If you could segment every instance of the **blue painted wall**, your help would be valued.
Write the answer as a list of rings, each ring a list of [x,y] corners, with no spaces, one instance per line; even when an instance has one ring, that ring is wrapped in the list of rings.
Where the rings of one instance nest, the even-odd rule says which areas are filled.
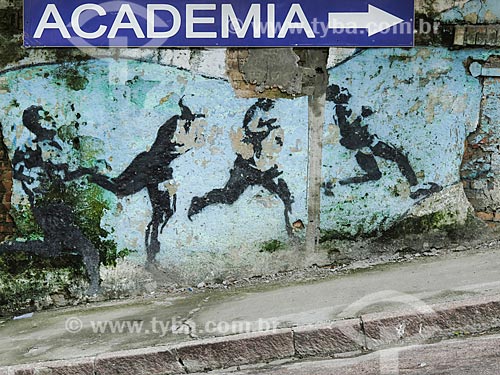
[[[396,50],[369,50],[330,72],[330,84],[336,84],[349,89],[352,96],[350,104],[354,116],[361,115],[362,106],[371,107],[375,113],[363,122],[378,139],[391,144],[408,155],[410,163],[418,177],[419,183],[413,190],[428,187],[431,182],[445,188],[460,182],[460,168],[464,151],[464,142],[469,133],[475,129],[478,123],[482,88],[480,81],[467,73],[464,63],[468,57],[483,59],[489,56],[491,52],[473,51],[461,51],[455,52],[439,48],[418,48],[410,51]],[[363,173],[355,159],[355,153],[341,146],[339,142],[340,135],[334,120],[334,104],[330,102],[327,106],[327,122],[325,130],[324,170],[325,184],[322,212],[324,226],[349,235],[373,233],[388,228],[403,216],[418,200],[410,198],[412,189],[394,162],[376,157],[383,176],[380,180],[362,184],[340,185],[339,180]]]
[[[287,239],[283,204],[278,197],[260,186],[248,187],[234,204],[209,206],[189,221],[187,215],[192,198],[225,186],[237,152],[232,141],[242,127],[245,112],[257,101],[253,99],[237,99],[228,82],[204,77],[172,67],[129,61],[121,62],[121,78],[116,78],[113,74],[116,70],[112,59],[72,65],[69,73],[66,64],[24,68],[3,75],[8,83],[8,92],[0,96],[0,104],[4,109],[1,118],[5,140],[12,157],[15,149],[24,144],[31,145],[34,137],[22,124],[23,111],[31,105],[40,105],[55,118],[53,126],[60,134],[73,133],[64,143],[65,154],[73,169],[79,166],[99,168],[99,173],[114,177],[120,174],[139,153],[149,150],[161,125],[171,117],[180,114],[179,101],[184,96],[184,102],[193,112],[207,115],[199,127],[200,141],[191,150],[173,161],[173,180],[165,181],[164,188],[177,191],[177,211],[168,223],[160,237],[162,252],[159,258],[175,261],[190,253],[203,252],[218,252],[230,249],[253,249],[266,241]],[[291,221],[306,220],[307,130],[307,100],[299,99],[292,102],[284,100],[277,101],[268,116],[278,119],[275,125],[280,127],[264,141],[264,152],[261,159],[272,167],[275,162],[283,173],[280,177],[287,183],[294,199]],[[136,249],[138,258],[144,257],[144,234],[151,217],[151,206],[146,189],[121,199],[100,188],[99,199],[107,201],[101,224],[120,248]],[[28,203],[19,181],[14,182],[13,208],[19,210]],[[283,146],[273,143],[272,136],[280,136]],[[80,182],[85,185],[93,185],[84,177]],[[80,145],[78,151],[73,145],[75,137]],[[81,86],[71,86],[76,78]]]
[[[259,252],[268,241],[289,242],[284,214],[284,200],[258,183],[244,190],[233,203],[210,205],[189,220],[187,215],[192,199],[224,186],[230,178],[236,156],[245,152],[238,144],[245,114],[257,100],[236,98],[229,81],[204,76],[195,72],[149,62],[103,59],[74,63],[63,63],[24,67],[1,74],[2,90],[0,96],[2,132],[11,158],[19,147],[34,147],[34,135],[23,126],[23,111],[33,105],[41,106],[54,118],[43,125],[57,131],[58,140],[63,147],[61,163],[67,163],[72,169],[93,168],[100,174],[112,178],[121,174],[138,155],[151,149],[161,125],[181,112],[178,102],[181,98],[191,111],[205,115],[190,132],[198,134],[198,142],[189,145],[189,151],[175,158],[170,165],[173,171],[172,179],[165,180],[158,189],[177,194],[176,211],[159,236],[161,251],[156,258],[165,266],[206,267],[214,256],[213,267],[237,267],[265,256]],[[322,229],[346,237],[378,233],[393,226],[425,198],[459,184],[465,139],[479,124],[482,83],[468,74],[464,64],[469,58],[484,60],[496,52],[481,50],[450,51],[443,48],[416,48],[411,50],[391,49],[368,50],[329,71],[329,84],[347,89],[351,96],[348,105],[354,120],[366,106],[374,112],[361,122],[370,134],[407,157],[419,182],[412,187],[394,162],[379,156],[374,157],[382,176],[377,180],[356,184],[341,185],[339,181],[364,173],[355,159],[356,150],[349,150],[340,144],[341,135],[335,119],[335,103],[328,101],[324,137]],[[274,131],[260,141],[263,148],[261,162],[270,168],[275,165],[282,174],[270,178],[277,185],[282,178],[293,197],[290,222],[306,222],[307,142],[307,99],[276,99],[273,108],[259,118],[265,120],[276,119]],[[152,216],[151,198],[145,189],[122,198],[98,186],[85,176],[70,185],[82,197],[74,204],[77,215],[94,215],[92,225],[100,227],[99,238],[119,251],[126,249],[134,251],[126,258],[138,264],[145,261],[145,235]],[[22,240],[35,240],[43,237],[33,224],[28,201],[19,181],[15,181],[12,203]],[[410,195],[420,189],[430,193],[414,198]],[[296,229],[293,235],[301,241],[304,230]],[[368,155],[373,151],[365,147],[362,151]]]

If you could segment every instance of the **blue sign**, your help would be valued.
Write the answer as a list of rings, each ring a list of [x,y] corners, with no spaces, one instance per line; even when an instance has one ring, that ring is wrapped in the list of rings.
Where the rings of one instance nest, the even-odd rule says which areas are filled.
[[[333,46],[358,47],[414,46],[414,0],[248,0],[142,0],[130,1],[122,0],[89,2],[85,0],[24,0],[24,46],[29,47],[207,47],[236,47]]]

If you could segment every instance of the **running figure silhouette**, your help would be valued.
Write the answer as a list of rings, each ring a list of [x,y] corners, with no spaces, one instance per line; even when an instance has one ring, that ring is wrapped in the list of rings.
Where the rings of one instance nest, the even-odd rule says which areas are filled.
[[[76,224],[73,209],[62,200],[52,199],[48,202],[44,199],[48,192],[58,185],[63,186],[65,183],[96,172],[92,169],[82,168],[71,171],[68,164],[64,161],[62,142],[58,138],[55,131],[42,126],[42,121],[49,122],[54,120],[41,106],[31,106],[23,112],[23,125],[35,136],[30,147],[23,145],[15,150],[12,161],[13,177],[20,182],[23,190],[27,196],[35,220],[43,232],[43,240],[39,240],[22,242],[18,241],[0,243],[0,253],[22,251],[46,257],[56,257],[66,254],[77,254],[82,257],[89,279],[90,285],[87,293],[92,296],[99,291],[99,271],[100,265],[99,252]]]
[[[146,229],[145,236],[145,243],[147,256],[146,267],[155,266],[156,256],[160,250],[159,234],[176,211],[176,195],[163,187],[163,183],[173,179],[173,169],[169,166],[174,160],[191,149],[189,145],[195,144],[200,141],[197,131],[190,132],[194,125],[198,126],[198,119],[205,118],[205,114],[193,114],[191,110],[183,104],[182,97],[178,104],[181,110],[181,115],[176,115],[167,120],[159,129],[155,140],[149,150],[141,153],[135,157],[127,168],[117,177],[110,177],[100,174],[94,174],[90,175],[90,181],[113,193],[119,197],[123,197],[135,194],[146,187],[152,208],[152,217]]]
[[[261,186],[269,192],[278,196],[284,205],[284,214],[287,233],[292,236],[292,227],[290,223],[289,215],[292,211],[293,198],[284,179],[278,177],[283,173],[276,164],[269,168],[265,164],[267,155],[263,155],[263,143],[270,141],[281,149],[283,145],[282,135],[275,133],[281,127],[273,124],[278,120],[276,118],[264,119],[274,105],[274,100],[260,99],[248,109],[243,120],[242,135],[239,150],[236,150],[237,155],[230,173],[230,177],[223,188],[214,189],[201,197],[193,197],[187,216],[191,220],[193,216],[199,213],[209,205],[220,204],[230,205],[237,201],[247,188],[254,186]]]
[[[351,121],[352,110],[347,107],[352,96],[346,88],[341,88],[337,85],[330,85],[327,91],[327,101],[335,103],[335,109],[334,122],[339,126],[341,138],[340,144],[350,150],[357,151],[355,157],[358,164],[365,173],[361,175],[355,176],[339,181],[341,185],[353,184],[379,180],[381,179],[382,175],[375,157],[379,157],[395,163],[412,188],[416,187],[419,183],[416,174],[409,161],[408,156],[396,147],[380,140],[376,134],[371,134],[368,129],[368,125],[362,125],[362,121],[374,113],[370,107],[363,106],[361,115]],[[442,190],[442,187],[434,183],[429,183],[429,188],[422,188],[415,190],[409,194],[412,199],[417,199],[425,197]]]

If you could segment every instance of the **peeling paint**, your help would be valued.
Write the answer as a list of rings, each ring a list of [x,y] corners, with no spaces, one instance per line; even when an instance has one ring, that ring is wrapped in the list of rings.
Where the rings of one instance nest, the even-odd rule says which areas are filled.
[[[500,19],[500,4],[495,0],[471,0],[467,1],[463,0],[459,1],[442,0],[434,2],[428,9],[431,9],[435,12],[440,14],[441,19],[446,22],[458,22],[463,21],[474,24],[481,23],[498,23]]]
[[[419,185],[425,188],[428,183],[436,183],[444,187],[454,185],[459,179],[458,172],[462,159],[464,142],[471,124],[478,122],[481,93],[481,83],[467,75],[463,63],[472,55],[484,57],[484,52],[458,51],[453,52],[438,48],[417,48],[411,51],[397,50],[369,50],[337,68],[330,70],[330,83],[338,83],[349,88],[352,98],[352,119],[361,114],[363,105],[372,108],[375,114],[363,120],[372,134],[377,134],[380,139],[404,150],[419,180]],[[322,226],[328,231],[331,227],[340,235],[354,236],[377,233],[390,227],[401,218],[415,204],[409,195],[410,186],[401,179],[399,169],[382,159],[377,159],[382,175],[380,180],[356,185],[341,186],[338,181],[362,172],[357,164],[353,154],[331,139],[335,139],[330,121],[335,116],[331,104],[327,109],[327,123],[325,127],[324,174],[325,178],[322,214]]]
[[[266,71],[257,53],[232,63],[261,92],[273,87],[271,95],[278,98],[268,115],[254,118],[248,125],[251,133],[262,132],[261,121],[277,120],[257,145],[244,139],[249,136],[242,127],[246,113],[257,100],[237,98],[228,80],[225,50],[116,50],[90,51],[86,58],[74,52],[25,51],[0,63],[13,69],[0,75],[0,94],[2,132],[11,157],[18,147],[33,145],[33,136],[22,124],[22,111],[32,105],[44,106],[54,117],[53,128],[65,146],[64,152],[72,166],[90,168],[110,179],[118,177],[140,154],[154,151],[159,128],[167,121],[180,115],[179,102],[181,98],[193,112],[204,116],[186,131],[187,120],[179,120],[172,141],[178,154],[168,162],[173,174],[156,185],[159,194],[178,198],[168,206],[173,211],[158,236],[160,251],[157,258],[161,267],[179,266],[190,272],[218,258],[216,267],[248,267],[263,256],[259,251],[271,243],[269,254],[285,251],[290,241],[290,222],[307,222],[307,100],[303,98],[289,100],[282,97],[302,94],[304,82],[296,50],[266,52],[273,68]],[[354,124],[358,118],[368,134],[388,147],[373,151],[375,142],[353,151],[343,145],[334,103],[328,103],[324,136],[322,229],[344,239],[377,234],[416,212],[423,218],[417,225],[438,226],[464,217],[445,209],[444,203],[464,203],[458,183],[464,141],[479,122],[482,92],[481,82],[469,75],[465,68],[470,59],[483,60],[500,51],[475,49],[453,51],[442,48],[416,48],[411,50],[397,49],[331,49],[329,64],[330,83],[347,89],[351,95],[346,123]],[[99,188],[89,178],[83,178],[71,189],[87,191],[79,209],[92,216],[94,230],[98,227],[106,232],[95,232],[101,241],[111,241],[116,254],[125,249],[137,250],[126,257],[134,264],[144,263],[152,217],[159,212],[146,188],[124,197]],[[493,180],[500,168],[500,158],[491,155],[497,132],[493,119],[497,118],[497,101],[483,99],[482,130],[469,139],[482,150],[474,160],[476,175],[488,177],[474,182],[474,187],[489,194],[488,199],[497,199],[498,184]],[[437,1],[419,0],[416,9],[444,22],[498,22],[500,10],[496,1]],[[194,199],[225,189],[235,174],[238,157],[253,161],[251,172],[271,174],[235,193],[229,201],[208,204],[189,220],[188,215]],[[31,214],[25,193],[18,180],[13,187],[13,213],[24,238],[30,240],[42,239],[42,234]],[[378,172],[367,182],[345,184],[347,180],[362,176],[369,168],[359,160],[364,156],[374,162]],[[401,166],[388,156],[390,151],[407,160],[418,182],[401,172]],[[425,202],[439,202],[427,211],[417,211]],[[418,191],[430,192],[427,200],[413,198]],[[199,275],[220,274],[220,269],[204,270]],[[279,68],[287,60],[291,68],[285,72]],[[41,153],[45,161],[52,159],[50,151]]]
[[[157,129],[165,120],[179,111],[177,103],[181,95],[195,111],[205,113],[206,117],[192,126],[189,133],[180,132],[175,135],[175,142],[179,144],[178,152],[185,155],[173,162],[174,178],[160,185],[159,190],[178,195],[177,212],[160,235],[162,249],[159,259],[163,262],[180,262],[184,257],[184,247],[196,232],[200,241],[190,243],[190,251],[219,251],[237,246],[251,247],[265,238],[287,240],[287,231],[283,221],[283,207],[273,194],[261,194],[259,187],[251,188],[232,206],[214,206],[199,214],[190,222],[186,215],[191,198],[221,186],[231,166],[235,154],[246,154],[241,147],[241,122],[246,111],[254,100],[236,99],[227,82],[209,79],[187,72],[154,64],[127,61],[125,65],[104,61],[80,63],[71,67],[85,73],[88,82],[83,90],[75,90],[65,84],[50,83],[46,78],[55,76],[61,67],[52,65],[27,68],[7,73],[3,76],[9,84],[9,92],[0,99],[3,105],[15,98],[19,98],[19,107],[12,107],[1,119],[10,150],[26,141],[26,131],[18,124],[23,108],[38,102],[58,115],[54,124],[70,149],[78,145],[78,157],[75,162],[87,167],[96,167],[100,174],[115,176],[122,171],[139,152],[150,151]],[[306,149],[302,148],[291,154],[282,151],[296,146],[296,140],[305,139],[307,119],[303,116],[306,102],[298,100],[291,111],[287,101],[276,102],[272,116],[278,119],[280,125],[262,144],[262,152],[255,165],[263,170],[274,164],[283,169],[283,175],[293,192],[294,200],[293,217],[305,217],[305,203]],[[138,260],[144,256],[143,237],[152,211],[144,191],[135,195],[119,198],[108,196],[111,205],[100,222],[103,227],[112,229],[118,248],[136,249]],[[113,69],[118,65],[126,66],[126,75],[116,82]],[[73,120],[67,113],[71,104],[78,115],[78,128],[71,124]],[[16,183],[12,201],[22,202],[23,192]],[[212,219],[218,212],[224,212],[224,223]],[[297,121],[292,122],[285,121],[291,114]],[[185,244],[178,248],[169,244],[177,242]],[[239,147],[235,145],[235,133],[240,139]],[[255,223],[251,228],[247,228],[248,219]],[[181,120],[177,129],[184,128]]]

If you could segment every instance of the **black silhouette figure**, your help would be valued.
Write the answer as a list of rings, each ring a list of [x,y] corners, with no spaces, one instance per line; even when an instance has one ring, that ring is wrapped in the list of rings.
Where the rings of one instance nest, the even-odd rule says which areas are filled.
[[[365,173],[365,174],[341,180],[339,183],[343,185],[368,182],[381,179],[382,175],[375,157],[379,157],[396,163],[403,176],[406,178],[410,186],[414,187],[418,185],[418,179],[408,159],[408,156],[395,146],[389,144],[379,140],[377,135],[370,133],[367,125],[362,125],[363,119],[369,117],[374,113],[370,107],[363,106],[361,116],[357,116],[352,122],[350,119],[353,111],[348,108],[349,101],[352,96],[346,88],[341,88],[337,85],[330,85],[327,91],[327,101],[332,101],[335,105],[335,114],[334,119],[340,130],[341,139],[340,144],[350,150],[357,151],[355,157],[358,164]],[[442,190],[442,187],[434,183],[430,183],[430,188],[422,188],[412,192],[409,196],[413,199],[421,198]]]
[[[62,150],[62,145],[55,139],[56,131],[41,126],[42,112],[47,120],[53,119],[39,106],[31,106],[23,112],[23,125],[37,137],[33,141],[34,148],[22,147],[16,149],[12,160],[13,172],[13,177],[20,182],[23,190],[27,195],[35,221],[43,231],[44,240],[21,242],[8,242],[0,244],[0,253],[22,251],[46,257],[56,257],[66,253],[78,254],[82,257],[90,282],[90,286],[87,293],[93,295],[99,291],[99,253],[92,243],[82,232],[75,223],[73,211],[68,205],[61,201],[44,202],[43,198],[50,188],[82,177],[96,171],[86,168],[70,171],[67,163],[56,164],[51,160],[44,160],[42,150],[52,149],[55,153]]]
[[[179,126],[188,135],[193,121],[198,118],[204,118],[205,114],[193,114],[189,108],[183,104],[182,97],[179,103],[181,110],[181,115],[175,115],[165,122],[159,129],[155,140],[149,151],[143,152],[136,156],[127,168],[118,176],[113,178],[100,174],[94,174],[89,177],[91,181],[121,197],[133,195],[146,187],[152,207],[152,217],[147,227],[145,235],[145,243],[147,255],[147,267],[154,266],[156,255],[160,250],[160,244],[158,237],[176,210],[176,195],[159,189],[159,184],[172,179],[173,173],[170,163],[182,154],[178,149],[185,144],[179,144],[175,139],[175,134]]]
[[[207,193],[202,197],[193,197],[188,213],[188,217],[191,221],[193,216],[201,212],[205,207],[215,204],[232,204],[237,201],[247,188],[254,186],[260,186],[279,197],[284,205],[284,212],[286,228],[289,235],[292,235],[292,227],[289,219],[289,215],[292,211],[292,207],[293,199],[286,183],[282,178],[278,178],[282,173],[276,165],[265,171],[260,170],[257,166],[256,160],[261,157],[263,150],[263,141],[269,136],[272,131],[280,127],[273,124],[278,120],[274,118],[268,120],[258,119],[257,131],[251,130],[250,125],[256,118],[259,111],[268,112],[274,107],[274,101],[267,99],[259,99],[256,103],[249,108],[245,115],[243,123],[244,137],[241,142],[251,145],[253,149],[253,154],[250,158],[246,158],[238,153],[232,169],[230,171],[230,177],[226,184],[223,188],[213,190]],[[275,140],[279,146],[283,146],[283,140],[277,136]],[[277,182],[273,181],[278,177]]]

